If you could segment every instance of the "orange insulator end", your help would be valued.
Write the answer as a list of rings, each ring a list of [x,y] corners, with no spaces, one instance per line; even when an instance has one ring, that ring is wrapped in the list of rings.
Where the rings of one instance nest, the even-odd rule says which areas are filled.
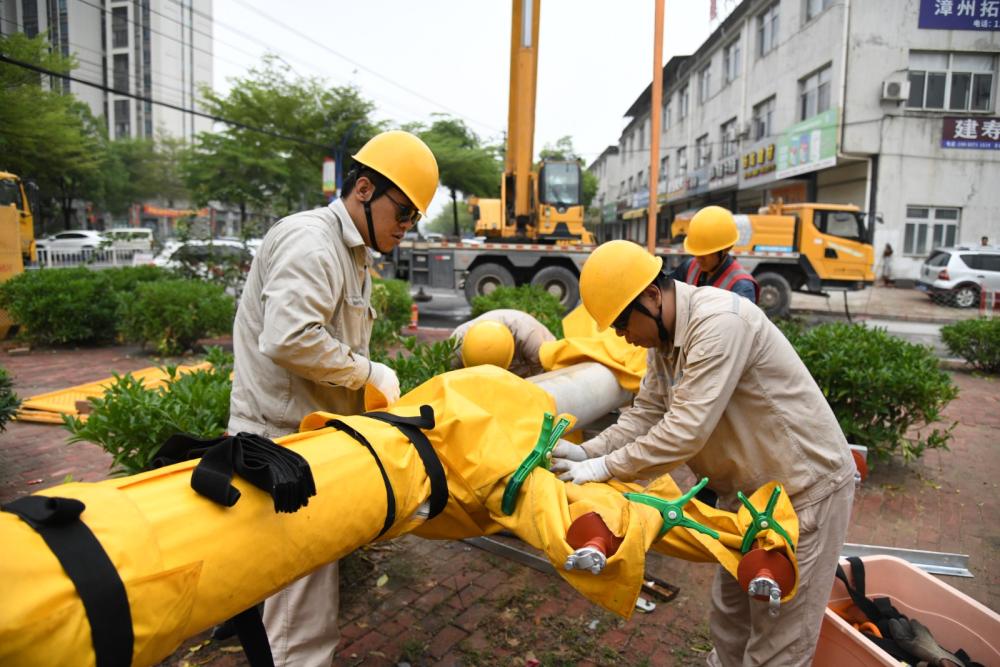
[[[851,452],[858,472],[862,481],[867,479],[869,471],[865,457],[859,452],[852,449]]]
[[[790,560],[780,552],[761,549],[753,549],[741,559],[737,572],[739,584],[742,590],[748,591],[750,582],[760,577],[766,577],[775,581],[779,586],[783,596],[793,589],[795,581],[795,570]],[[756,596],[756,599],[766,600],[766,597]]]
[[[622,542],[622,538],[615,536],[596,512],[591,512],[581,516],[572,523],[567,532],[567,541],[572,548],[577,549],[585,547],[595,548],[607,557],[614,555]]]

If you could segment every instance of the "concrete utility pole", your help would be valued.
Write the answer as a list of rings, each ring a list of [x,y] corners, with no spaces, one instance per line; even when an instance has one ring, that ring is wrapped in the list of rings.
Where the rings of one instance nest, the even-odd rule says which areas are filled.
[[[656,245],[656,240],[658,204],[659,156],[661,125],[662,87],[662,61],[664,0],[655,0],[654,27],[653,78],[651,93],[650,112],[651,121],[649,185],[649,200],[647,210],[648,219],[647,224],[647,248],[652,254]]]

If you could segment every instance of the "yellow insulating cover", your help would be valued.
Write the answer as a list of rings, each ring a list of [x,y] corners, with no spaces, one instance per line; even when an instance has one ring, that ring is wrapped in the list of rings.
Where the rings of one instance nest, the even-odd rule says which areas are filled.
[[[598,333],[596,323],[581,304],[563,318],[564,339],[543,343],[539,352],[541,365],[547,372],[590,361],[595,361],[607,367],[615,376],[621,386],[628,391],[636,393],[646,371],[647,349],[630,344],[622,337],[617,336],[611,327]]]
[[[41,421],[47,423],[63,423],[60,415],[67,414],[85,419],[87,415],[79,415],[76,403],[103,396],[105,390],[114,383],[115,377],[104,379],[30,397],[24,400],[17,415],[19,421]],[[149,367],[129,373],[136,379],[140,380],[147,389],[154,389],[165,385],[170,376],[165,369],[157,367]],[[178,375],[211,368],[211,364],[207,362],[198,364],[177,366]]]
[[[38,494],[77,498],[88,507],[81,516],[116,565],[129,597],[135,636],[134,665],[156,664],[186,639],[260,601],[302,575],[377,538],[386,514],[386,489],[370,453],[350,437],[329,427],[285,437],[277,441],[307,458],[318,493],[295,514],[275,514],[271,497],[237,477],[232,482],[243,494],[236,505],[226,509],[198,495],[189,487],[194,460],[134,476],[90,484],[74,482]],[[404,396],[388,411],[414,417],[424,403],[435,409],[436,427],[426,433],[440,458],[448,478],[449,502],[442,515],[423,523],[414,513],[429,496],[431,486],[416,450],[394,426],[359,415],[340,418],[367,437],[380,458],[395,493],[397,520],[383,540],[409,531],[432,539],[489,534],[505,528],[544,551],[563,577],[591,600],[625,617],[631,614],[642,581],[645,553],[656,539],[661,523],[658,512],[624,499],[622,489],[641,491],[640,487],[602,484],[567,485],[541,467],[526,478],[514,515],[507,517],[500,510],[506,481],[534,446],[544,411],[554,412],[553,398],[538,387],[494,366],[481,366],[440,375]],[[0,584],[5,601],[0,607],[0,665],[94,665],[86,615],[71,583],[39,535],[15,515],[0,512],[0,540],[6,552],[0,563]],[[624,541],[601,575],[561,569],[571,549],[564,539],[571,521],[589,511],[596,511]],[[671,530],[655,547],[667,554],[697,560],[721,559],[732,573],[739,557],[686,535],[687,528]],[[304,419],[303,428],[322,427],[330,416],[319,412]],[[737,529],[740,517],[722,512],[716,522]],[[739,541],[735,532],[725,543]]]

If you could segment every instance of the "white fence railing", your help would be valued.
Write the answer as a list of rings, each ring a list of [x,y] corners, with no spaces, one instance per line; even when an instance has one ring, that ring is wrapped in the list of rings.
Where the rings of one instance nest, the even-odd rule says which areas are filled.
[[[132,248],[122,248],[111,247],[107,248],[73,250],[41,248],[37,252],[38,266],[45,268],[63,268],[83,265],[94,268],[101,268],[125,266],[152,263],[152,256],[150,252]]]

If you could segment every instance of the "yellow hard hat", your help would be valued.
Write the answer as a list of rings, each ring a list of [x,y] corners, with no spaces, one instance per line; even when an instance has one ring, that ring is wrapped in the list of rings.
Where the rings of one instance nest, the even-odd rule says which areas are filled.
[[[463,338],[461,349],[461,355],[464,366],[469,367],[481,365],[492,365],[507,369],[513,359],[515,344],[513,336],[509,329],[500,322],[488,320],[475,323],[468,330]]]
[[[655,257],[638,244],[625,240],[613,240],[600,245],[586,261],[582,269],[579,282],[580,292],[584,306],[596,323],[600,332],[607,329],[629,304],[649,285],[655,280],[662,268],[663,258]]]
[[[687,235],[684,241],[684,248],[687,253],[696,256],[705,256],[734,246],[739,238],[739,232],[733,214],[728,210],[719,206],[708,206],[699,210],[690,221]]]
[[[425,215],[438,186],[439,174],[437,162],[431,150],[420,138],[406,131],[395,130],[381,133],[372,138],[352,157],[358,162],[376,171],[384,176],[403,192],[420,212]]]

